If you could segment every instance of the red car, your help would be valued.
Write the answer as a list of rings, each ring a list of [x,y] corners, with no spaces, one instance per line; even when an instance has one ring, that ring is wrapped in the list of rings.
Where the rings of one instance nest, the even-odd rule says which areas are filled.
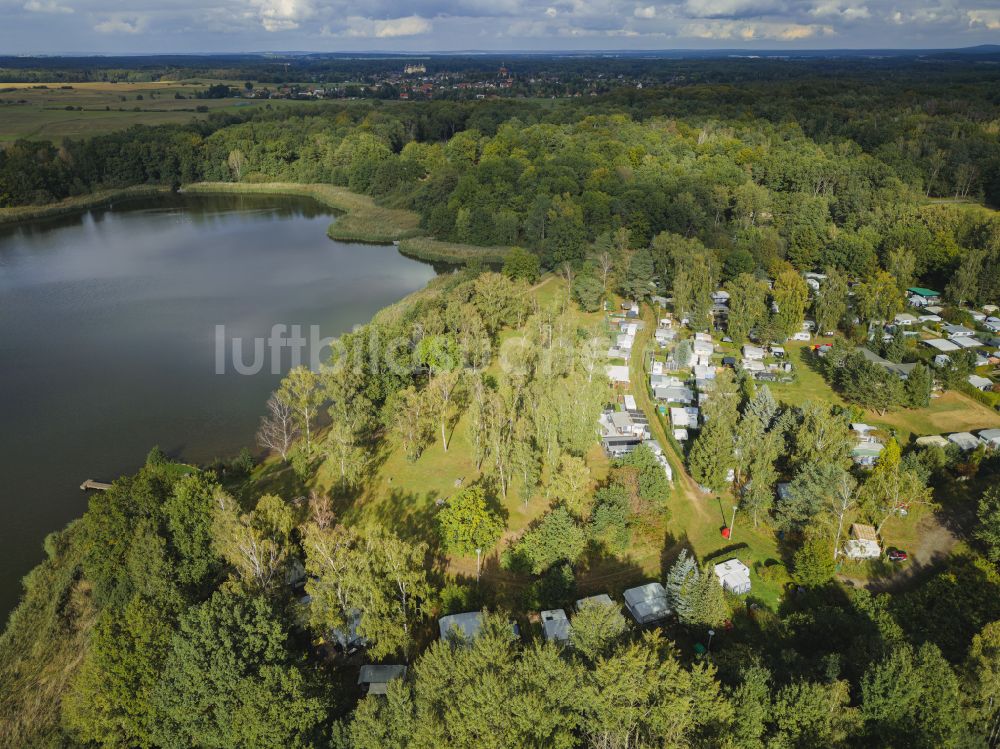
[[[888,561],[897,562],[902,562],[907,560],[908,556],[906,552],[902,550],[894,549],[890,549],[887,553]]]

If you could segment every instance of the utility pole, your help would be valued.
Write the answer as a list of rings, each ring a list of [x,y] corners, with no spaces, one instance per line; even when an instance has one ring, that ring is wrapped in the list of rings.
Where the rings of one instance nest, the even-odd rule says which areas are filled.
[[[739,505],[733,505],[733,512],[731,522],[729,528],[730,532],[729,539],[731,542],[733,539],[733,533],[736,513]]]

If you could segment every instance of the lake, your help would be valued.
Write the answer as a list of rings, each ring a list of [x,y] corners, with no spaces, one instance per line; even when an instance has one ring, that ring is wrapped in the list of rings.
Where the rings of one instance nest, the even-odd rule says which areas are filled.
[[[244,364],[252,363],[254,337],[268,338],[274,325],[300,325],[306,339],[311,325],[324,337],[338,335],[368,321],[375,312],[425,285],[435,274],[432,266],[404,257],[394,247],[339,243],[326,238],[330,213],[311,201],[257,196],[168,196],[0,230],[0,513],[0,622],[20,598],[20,578],[43,558],[43,537],[84,513],[87,497],[78,487],[86,479],[109,480],[140,467],[151,446],[158,444],[171,456],[198,463],[234,455],[244,446],[251,447],[264,404],[281,377],[271,373],[270,353],[261,374],[237,375],[229,352],[224,374],[216,374],[216,330],[224,330],[226,340],[241,336]],[[291,353],[285,352],[279,365],[289,369]]]

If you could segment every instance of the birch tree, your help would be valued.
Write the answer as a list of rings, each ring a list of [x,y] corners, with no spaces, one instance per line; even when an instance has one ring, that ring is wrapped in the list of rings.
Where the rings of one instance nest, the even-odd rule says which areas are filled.
[[[297,428],[291,406],[281,397],[276,393],[272,393],[267,402],[267,415],[262,419],[256,436],[258,445],[271,451],[278,452],[283,460],[287,460],[288,454],[299,432]]]

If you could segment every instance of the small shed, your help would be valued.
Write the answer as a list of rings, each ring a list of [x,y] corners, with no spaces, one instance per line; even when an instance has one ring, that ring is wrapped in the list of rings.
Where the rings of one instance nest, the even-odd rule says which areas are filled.
[[[545,639],[549,642],[558,644],[568,642],[570,634],[570,623],[564,610],[562,609],[542,611],[540,615]]]
[[[638,624],[643,625],[651,624],[665,619],[672,613],[668,603],[667,593],[660,582],[651,582],[644,585],[629,589],[624,592],[625,605]]]
[[[390,681],[405,678],[407,667],[403,665],[365,665],[361,667],[357,682],[368,695],[385,695]]]
[[[733,558],[714,566],[714,572],[721,586],[726,590],[738,595],[749,593],[751,589],[750,572],[749,568],[738,559]]]
[[[874,527],[866,524],[852,524],[850,530],[850,538],[845,544],[844,552],[848,558],[855,560],[875,559],[881,556],[881,550]]]

